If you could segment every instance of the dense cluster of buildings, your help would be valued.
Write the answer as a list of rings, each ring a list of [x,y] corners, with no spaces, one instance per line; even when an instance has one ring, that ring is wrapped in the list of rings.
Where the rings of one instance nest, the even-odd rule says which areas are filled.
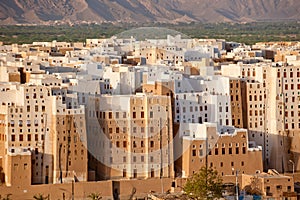
[[[42,184],[57,184],[75,181],[81,182],[105,180],[169,178],[187,178],[204,166],[215,168],[223,178],[234,178],[237,171],[247,177],[242,181],[250,184],[251,177],[256,176],[259,180],[276,175],[276,192],[270,193],[270,186],[262,186],[261,190],[265,196],[288,195],[294,191],[293,178],[276,174],[300,169],[299,161],[300,113],[300,42],[258,43],[251,47],[242,44],[217,40],[184,39],[179,36],[168,36],[164,39],[147,39],[141,42],[133,38],[87,39],[85,43],[51,42],[37,42],[30,44],[0,46],[0,150],[1,182],[8,186]],[[276,169],[269,173],[262,173],[269,169]],[[280,185],[282,181],[288,179],[287,183]]]

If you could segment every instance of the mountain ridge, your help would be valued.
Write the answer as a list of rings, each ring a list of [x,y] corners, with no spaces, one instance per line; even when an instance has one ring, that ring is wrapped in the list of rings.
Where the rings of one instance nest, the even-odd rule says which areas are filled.
[[[63,23],[74,23],[91,22],[95,23],[110,22],[142,23],[149,22],[175,23],[204,22],[242,22],[265,21],[300,20],[300,0],[204,0],[112,0],[20,0],[6,0],[0,2],[0,24],[43,24],[52,23],[56,21]]]

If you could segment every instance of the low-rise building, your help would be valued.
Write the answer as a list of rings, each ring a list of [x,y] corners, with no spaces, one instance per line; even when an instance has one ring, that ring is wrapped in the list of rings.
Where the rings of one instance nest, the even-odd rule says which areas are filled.
[[[257,171],[262,171],[263,167],[262,162],[262,148],[255,145],[255,143],[248,140],[247,130],[243,129],[237,129],[233,127],[223,126],[219,126],[214,123],[205,123],[201,124],[180,124],[179,131],[176,138],[176,148],[174,154],[177,161],[175,162],[176,172],[182,175],[182,177],[188,177],[199,170],[203,166],[211,167],[217,170],[220,175],[224,177],[234,175],[234,169],[239,170],[240,173],[251,174]]]
[[[243,174],[242,176],[242,180],[241,189],[247,191],[252,192],[261,193],[264,199],[285,199],[296,200],[297,198],[297,194],[294,190],[294,181],[292,177],[281,175],[275,170],[268,170],[268,173],[257,173],[252,175],[250,174]]]

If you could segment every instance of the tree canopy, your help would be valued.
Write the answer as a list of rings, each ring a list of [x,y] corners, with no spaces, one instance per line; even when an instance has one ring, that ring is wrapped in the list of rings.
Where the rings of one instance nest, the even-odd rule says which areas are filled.
[[[40,193],[35,195],[32,197],[36,200],[49,200],[49,194],[48,196],[44,196],[44,195]]]
[[[184,190],[189,197],[193,199],[214,199],[222,197],[222,178],[219,176],[217,171],[211,168],[202,167],[198,172],[193,174],[187,181],[184,187]]]
[[[98,200],[102,199],[102,197],[100,193],[90,193],[88,196],[89,199],[94,200]]]

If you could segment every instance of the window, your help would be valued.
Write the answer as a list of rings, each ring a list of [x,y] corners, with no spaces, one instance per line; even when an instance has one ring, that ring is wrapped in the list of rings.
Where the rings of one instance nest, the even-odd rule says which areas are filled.
[[[267,196],[270,192],[270,186],[268,186],[267,185],[266,190]]]
[[[192,150],[192,156],[196,156],[196,150]]]
[[[239,154],[239,147],[236,147],[236,154]]]
[[[150,111],[150,118],[153,118],[153,111]]]
[[[246,147],[244,147],[242,148],[243,154],[246,154]]]
[[[154,162],[154,159],[152,155],[150,158],[150,162]]]
[[[277,185],[276,188],[277,190],[281,190],[282,189],[282,185]]]
[[[136,116],[136,112],[133,112],[133,117],[135,120]]]
[[[232,148],[229,148],[229,154],[232,154]]]
[[[151,169],[151,177],[153,178],[155,176],[154,169]]]
[[[144,112],[142,110],[141,114],[141,118],[144,118]]]
[[[218,155],[218,148],[215,148],[215,155]]]
[[[153,148],[154,146],[154,141],[150,141],[150,147]]]
[[[225,155],[225,148],[222,148],[222,155]]]
[[[10,122],[11,127],[14,127],[14,121],[12,119]]]
[[[202,156],[203,156],[203,150],[201,148],[199,151],[199,155]]]

